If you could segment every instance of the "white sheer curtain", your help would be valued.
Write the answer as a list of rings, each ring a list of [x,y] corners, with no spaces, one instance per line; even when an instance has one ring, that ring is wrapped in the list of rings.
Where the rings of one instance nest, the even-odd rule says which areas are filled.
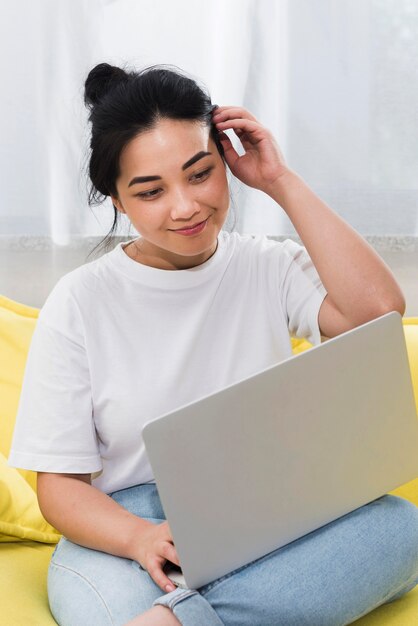
[[[4,235],[36,235],[51,236],[55,244],[67,243],[73,234],[83,233],[86,207],[86,194],[80,176],[86,116],[82,107],[82,81],[86,71],[95,61],[98,53],[103,25],[104,5],[101,0],[37,0],[2,1],[0,28],[0,54],[2,89],[0,124],[1,140],[0,166],[2,189],[0,205],[0,233]]]
[[[287,121],[287,157],[291,166],[298,171],[333,208],[363,234],[418,234],[418,3],[414,0],[319,0],[313,3],[308,0],[293,0],[288,3],[288,84],[289,102]]]
[[[91,210],[87,204],[87,181],[85,174],[88,143],[87,113],[82,103],[83,83],[90,68],[103,61],[140,68],[157,62],[177,65],[207,85],[214,103],[243,105],[274,133],[289,163],[330,205],[363,234],[418,234],[418,151],[417,134],[418,66],[416,62],[418,43],[418,4],[412,0],[273,0],[100,0],[3,0],[0,27],[0,58],[2,77],[0,170],[2,181],[0,208],[0,235],[50,235],[56,244],[67,244],[74,235],[105,235],[114,217],[109,201]],[[282,209],[260,192],[248,188],[233,180],[231,186],[237,212],[237,229],[243,232],[261,232],[271,235],[295,233]],[[127,222],[120,233],[129,232]]]

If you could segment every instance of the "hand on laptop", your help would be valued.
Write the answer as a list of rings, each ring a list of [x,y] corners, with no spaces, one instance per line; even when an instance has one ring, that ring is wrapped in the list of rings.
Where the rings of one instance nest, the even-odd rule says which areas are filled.
[[[157,524],[151,524],[140,535],[137,550],[138,558],[135,558],[140,564],[149,574],[154,581],[162,590],[166,592],[175,590],[175,586],[165,574],[163,568],[167,560],[180,566],[179,559],[173,542],[173,538],[167,521]]]

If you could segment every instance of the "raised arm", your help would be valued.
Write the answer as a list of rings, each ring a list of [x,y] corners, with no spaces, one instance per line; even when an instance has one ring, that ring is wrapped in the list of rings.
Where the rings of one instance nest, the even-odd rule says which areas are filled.
[[[403,294],[390,269],[368,243],[348,224],[321,200],[295,172],[288,170],[270,187],[269,194],[285,211],[291,220],[309,254],[328,293],[319,312],[319,324],[322,334],[328,337],[332,337],[391,311],[398,311],[402,316],[405,311],[405,302]]]
[[[245,184],[265,192],[283,208],[292,222],[315,266],[323,284],[328,293],[319,311],[319,324],[322,336],[332,337],[395,309],[403,316],[405,309],[405,298],[390,269],[368,243],[348,224],[320,199],[296,173],[288,168],[278,145],[269,130],[264,127],[245,108],[226,106],[214,110],[213,120],[220,133],[220,137],[225,153],[225,157],[231,172]],[[227,135],[221,131],[232,128],[239,138],[245,150],[245,154],[239,156]]]

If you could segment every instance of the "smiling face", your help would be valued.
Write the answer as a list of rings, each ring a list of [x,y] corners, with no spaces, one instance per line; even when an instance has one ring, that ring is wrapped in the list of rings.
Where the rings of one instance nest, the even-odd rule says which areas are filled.
[[[213,140],[209,136],[210,128],[198,122],[164,119],[159,120],[152,130],[142,133],[127,144],[121,153],[120,162],[120,175],[116,182],[118,197],[111,197],[115,207],[126,215],[141,237],[124,249],[126,253],[139,262],[162,269],[186,269],[203,263],[216,251],[217,237],[225,221],[229,205],[229,191],[225,166]],[[203,226],[187,233],[185,229],[203,222]]]

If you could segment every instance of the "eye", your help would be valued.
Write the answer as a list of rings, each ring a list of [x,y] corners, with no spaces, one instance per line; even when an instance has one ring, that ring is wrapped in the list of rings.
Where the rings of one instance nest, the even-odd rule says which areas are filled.
[[[212,167],[203,171],[192,176],[194,179],[199,181],[207,177],[207,176],[213,168]]]
[[[159,189],[156,189],[145,192],[143,192],[136,194],[134,194],[138,197],[147,199],[152,198],[156,196],[160,190]]]
[[[142,192],[135,194],[139,198],[147,200],[150,200],[158,196],[161,189],[157,188],[146,192]],[[204,180],[208,177],[210,173],[213,168],[213,166],[201,172],[195,174],[190,178],[196,182],[200,182]]]

